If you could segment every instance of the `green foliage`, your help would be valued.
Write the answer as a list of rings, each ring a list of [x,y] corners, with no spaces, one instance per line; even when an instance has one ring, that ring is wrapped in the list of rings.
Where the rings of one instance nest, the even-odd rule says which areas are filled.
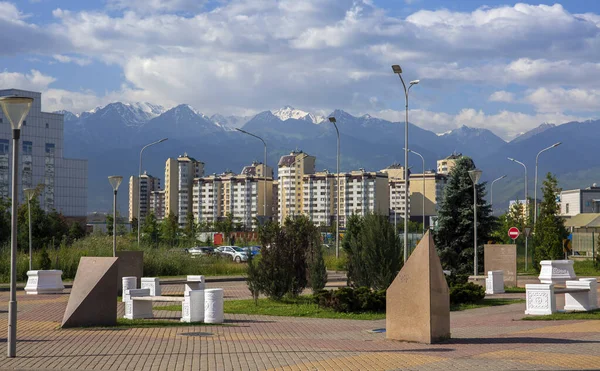
[[[385,216],[370,214],[363,217],[354,215],[349,218],[345,235],[342,246],[347,256],[348,262],[348,281],[354,288],[363,286],[375,289],[386,289],[391,283],[402,267],[402,244],[400,238],[395,232],[392,225]]]
[[[107,235],[109,236],[113,236],[114,220],[114,218],[112,214],[108,213],[106,215],[106,227]]]
[[[228,213],[226,217],[222,220],[215,222],[215,226],[214,226],[217,231],[223,232],[224,238],[226,244],[231,244],[231,235],[234,230],[234,219],[233,214],[229,213]]]
[[[64,236],[69,235],[69,227],[63,215],[55,211],[46,212],[40,208],[37,198],[33,198],[30,202],[31,208],[32,238],[32,249],[36,250],[42,247],[52,245],[52,247],[57,247]],[[17,236],[19,249],[23,251],[28,251],[29,245],[29,224],[28,203],[23,203],[18,207],[17,221],[18,225]],[[10,228],[7,236],[10,237]]]
[[[372,290],[367,287],[352,288],[350,287],[345,287],[334,291],[322,290],[314,295],[314,301],[321,307],[326,308],[330,308],[337,312],[349,313],[372,312],[384,312],[386,303],[386,294],[385,290]]]
[[[471,282],[461,284],[457,285],[450,288],[450,301],[451,305],[465,304],[472,303],[476,303],[484,299],[485,295],[485,289],[481,286],[475,284]]]
[[[247,282],[248,288],[255,302],[255,305],[258,305],[258,300],[260,293],[262,289],[262,282],[260,278],[260,272],[258,266],[258,259],[260,258],[256,258],[251,254],[249,254],[247,264],[247,272],[246,270]]]
[[[154,213],[150,212],[146,217],[142,226],[141,225],[141,230],[142,238],[147,242],[155,246],[157,246],[159,242],[160,228],[158,222]]]
[[[556,201],[556,196],[561,192],[556,178],[552,174],[548,173],[542,187],[543,195],[543,199],[540,206],[540,213],[538,217],[534,235],[535,247],[534,258],[536,263],[542,260],[556,260],[564,258],[563,245],[563,240],[567,238],[568,233],[563,220],[559,215],[559,206]],[[534,268],[539,269],[539,264],[534,264]]]
[[[188,212],[186,216],[186,224],[183,230],[184,237],[191,246],[195,245],[197,241],[197,225],[192,212]]]
[[[178,217],[171,211],[168,216],[164,219],[160,225],[161,236],[162,240],[171,246],[173,246],[176,244],[179,230]]]
[[[450,271],[454,274],[468,274],[473,272],[474,248],[474,240],[473,183],[468,172],[475,169],[473,161],[467,157],[463,157],[456,162],[456,166],[451,170],[438,213],[438,225],[434,234],[434,239],[443,268]],[[481,246],[489,241],[495,226],[495,220],[491,213],[491,208],[484,199],[486,183],[478,183],[477,188],[477,215],[478,223],[477,230],[478,236],[477,245]],[[479,248],[478,252],[479,272],[483,271],[483,249]]]
[[[43,248],[41,252],[40,257],[39,269],[42,270],[47,270],[51,269],[51,261],[48,253],[46,249],[47,248]]]
[[[73,222],[69,228],[68,232],[68,236],[70,241],[74,241],[82,238],[85,237],[86,231],[85,232],[85,227],[81,224],[77,222]]]
[[[11,204],[10,199],[4,198],[0,198],[0,246],[2,246],[10,241],[11,223]]]

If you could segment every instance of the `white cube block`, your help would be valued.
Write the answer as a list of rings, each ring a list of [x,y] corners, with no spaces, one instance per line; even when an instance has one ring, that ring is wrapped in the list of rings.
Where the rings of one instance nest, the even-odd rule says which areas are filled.
[[[577,281],[566,281],[566,285],[567,289],[583,289],[588,291],[568,293],[570,292],[565,293],[565,305],[564,309],[568,311],[590,311],[598,308],[597,299],[598,301],[597,290],[598,284],[596,278],[584,278]]]
[[[186,281],[184,288],[184,296],[188,295],[189,291],[194,290],[205,290],[206,287],[205,282],[205,277],[202,275],[188,275]]]
[[[556,312],[556,303],[554,291],[554,284],[526,284],[526,309],[525,314],[532,315],[549,315]]]
[[[204,290],[205,296],[205,304],[204,323],[224,323],[224,296],[223,289],[218,288],[216,289],[210,289]]]
[[[568,280],[574,280],[576,277],[573,267],[573,260],[546,260],[540,262],[541,269],[540,270],[540,274],[538,278],[541,283],[550,284],[548,283],[560,284],[564,284]]]
[[[44,294],[59,294],[63,292],[64,288],[62,280],[62,270],[35,270],[35,271],[27,271],[28,279],[25,289],[26,293],[31,295]]]
[[[182,306],[182,315],[181,322],[200,322],[204,320],[205,298],[204,290],[191,290],[184,298]]]
[[[486,294],[499,294],[505,292],[504,288],[503,271],[499,270],[494,271],[488,271],[488,275],[486,278]]]
[[[141,279],[141,283],[140,287],[143,289],[145,288],[150,289],[150,296],[160,296],[161,294],[161,290],[159,278],[155,277],[142,277]]]
[[[122,280],[122,302],[124,302],[128,301],[129,297],[127,293],[128,289],[129,290],[137,289],[137,277],[133,276],[135,277],[123,277]]]
[[[132,290],[128,290],[127,295],[129,300],[125,302],[125,313],[124,318],[128,319],[153,318],[152,305],[152,301],[145,301],[135,300],[135,297],[150,297],[150,289],[134,289]]]

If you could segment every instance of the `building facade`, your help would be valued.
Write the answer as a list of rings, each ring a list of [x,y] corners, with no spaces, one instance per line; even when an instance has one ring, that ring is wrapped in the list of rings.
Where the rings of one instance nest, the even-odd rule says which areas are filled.
[[[303,176],[307,174],[315,174],[315,164],[316,158],[301,151],[293,151],[288,155],[282,156],[278,164],[278,220],[281,225],[287,217],[298,215],[302,212],[303,194]]]
[[[204,163],[193,158],[184,153],[184,155],[180,156],[176,159],[171,158],[167,159],[165,167],[165,217],[172,213],[178,217],[178,222],[180,226],[185,225],[188,212],[192,212],[192,205],[193,183],[194,179],[204,175]]]
[[[312,174],[303,175],[303,194],[302,213],[306,215],[318,226],[329,226],[335,224],[335,218],[337,205],[336,196],[336,174],[325,171]]]
[[[584,213],[600,213],[600,188],[595,184],[590,187],[583,189],[568,190],[562,191],[559,197],[560,209],[560,216],[573,216]],[[539,211],[539,204],[538,209]]]
[[[152,191],[160,191],[160,179],[152,176],[145,172],[139,178],[136,176],[131,176],[129,180],[129,222],[133,221],[134,218],[138,219],[138,208],[139,210],[139,222],[143,223],[147,214],[150,209],[150,196]]]
[[[154,191],[150,192],[150,212],[154,213],[157,220],[163,220],[165,217],[165,189],[160,191]]]
[[[462,157],[464,156],[460,153],[454,153],[449,156],[441,160],[437,160],[437,173],[440,174],[449,175],[450,171],[455,167],[456,161]]]
[[[431,218],[437,216],[438,205],[443,198],[443,194],[447,181],[447,175],[441,174],[437,174],[433,171],[426,171],[425,174],[410,174],[409,205],[413,205],[410,211],[410,219],[421,223],[425,214],[425,223],[427,227],[431,224]],[[423,198],[425,202],[423,204]]]
[[[393,164],[380,171],[388,175],[388,184],[389,212],[388,210],[390,222],[396,223],[402,223],[404,215],[405,208],[408,208],[409,215],[411,215],[410,202],[411,202],[410,191],[409,187],[409,195],[408,204],[405,195],[406,182],[404,176],[404,167],[399,164]],[[411,179],[410,174],[410,169],[409,172],[409,179]]]
[[[87,160],[75,159],[68,159],[63,157],[64,142],[64,118],[62,114],[42,112],[41,103],[41,93],[14,89],[0,90],[0,96],[16,95],[33,98],[32,107],[22,126],[19,144],[19,170],[18,185],[20,202],[26,201],[22,189],[27,188],[43,187],[38,197],[41,208],[47,211],[55,210],[68,217],[74,217],[81,218],[86,216],[87,208]],[[11,194],[12,138],[11,124],[0,109],[0,198],[9,198]]]

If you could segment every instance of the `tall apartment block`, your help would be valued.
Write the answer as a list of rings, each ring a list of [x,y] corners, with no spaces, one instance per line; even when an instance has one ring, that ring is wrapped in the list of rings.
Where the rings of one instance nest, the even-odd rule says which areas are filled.
[[[433,171],[426,171],[424,177],[422,173],[416,173],[410,174],[409,205],[412,205],[410,212],[410,219],[418,222],[422,222],[423,212],[423,197],[425,197],[424,210],[426,226],[431,225],[431,217],[437,216],[438,205],[443,198],[443,194],[447,181],[447,175],[443,174],[437,174]]]
[[[134,218],[138,219],[138,208],[139,210],[139,222],[143,223],[150,209],[150,196],[152,191],[160,191],[160,179],[152,176],[145,172],[139,178],[136,176],[131,176],[129,180],[129,221],[131,222]]]
[[[306,215],[318,226],[329,226],[335,224],[335,219],[337,204],[336,193],[336,174],[325,171],[312,174],[307,174],[303,176],[303,205],[302,212]],[[342,209],[340,209],[340,215],[342,215]]]
[[[235,223],[251,228],[256,228],[256,220],[272,217],[274,206],[272,202],[273,198],[273,168],[265,167],[264,164],[255,162],[251,165],[244,167],[240,175],[228,171],[219,175],[214,175],[194,179],[193,194],[193,211],[195,219],[199,222],[213,223],[224,218],[229,214],[233,216]],[[263,174],[267,174],[266,183]],[[266,205],[265,201],[265,186],[266,188]]]
[[[410,193],[409,195],[408,204],[405,195],[406,182],[404,178],[404,167],[399,164],[393,164],[380,171],[388,175],[389,195],[390,208],[389,209],[389,215],[390,221],[395,223],[403,220],[405,208],[408,208],[409,215],[411,215],[411,204]],[[409,180],[413,178],[410,175],[410,169],[409,172]]]
[[[153,212],[157,220],[163,220],[165,216],[165,190],[158,191],[150,191],[150,212]]]
[[[192,199],[193,179],[204,176],[204,163],[193,158],[184,153],[184,155],[180,156],[176,159],[170,158],[166,161],[165,172],[165,217],[172,213],[178,216],[178,221],[180,226],[185,225],[187,213],[192,211]]]
[[[18,186],[20,203],[25,201],[22,189],[27,188],[34,188],[43,184],[43,188],[38,198],[41,207],[46,211],[55,210],[68,217],[77,218],[85,218],[87,210],[87,160],[63,158],[64,138],[64,118],[62,114],[42,112],[41,103],[41,93],[15,89],[0,90],[0,96],[16,95],[33,98],[33,103],[29,113],[21,128],[19,159],[19,173]],[[0,198],[9,198],[11,194],[11,186],[12,146],[12,130],[9,122],[0,109]]]
[[[437,173],[440,174],[449,175],[450,171],[455,167],[456,161],[462,157],[463,157],[461,153],[452,153],[451,155],[441,160],[437,160]]]
[[[301,151],[293,151],[288,155],[282,156],[278,164],[278,213],[279,223],[283,224],[287,217],[302,213],[303,195],[303,176],[307,174],[315,174],[315,164],[316,158]]]

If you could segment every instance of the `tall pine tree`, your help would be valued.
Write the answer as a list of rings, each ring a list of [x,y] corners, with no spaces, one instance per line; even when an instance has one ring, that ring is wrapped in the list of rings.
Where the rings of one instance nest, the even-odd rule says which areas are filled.
[[[467,157],[461,157],[451,171],[438,212],[438,223],[434,235],[434,239],[443,268],[457,275],[473,275],[474,243],[473,183],[468,172],[475,169],[473,161]],[[489,241],[495,225],[495,220],[491,213],[491,206],[484,201],[486,183],[478,183],[477,188],[477,213],[478,225],[477,229],[478,239],[478,272],[483,272],[483,250],[481,246]]]
[[[538,263],[542,260],[556,260],[564,258],[563,245],[563,240],[567,238],[568,232],[564,224],[564,220],[558,215],[559,211],[559,207],[556,198],[562,189],[558,187],[557,179],[550,173],[548,173],[542,187],[543,197],[537,222],[535,229],[534,242],[535,240],[534,265],[539,271]]]

